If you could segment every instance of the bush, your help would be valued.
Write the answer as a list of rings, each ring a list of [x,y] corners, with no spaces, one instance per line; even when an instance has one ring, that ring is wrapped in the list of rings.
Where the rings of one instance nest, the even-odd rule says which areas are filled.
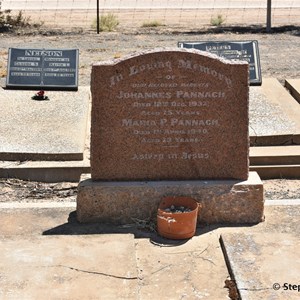
[[[218,26],[222,25],[225,21],[225,17],[224,19],[223,16],[219,14],[217,17],[213,18],[212,16],[211,21],[212,22],[210,22],[212,26]]]
[[[103,32],[110,32],[116,30],[116,28],[119,24],[118,17],[115,15],[111,13],[109,13],[109,14],[101,16],[99,22],[99,30]],[[97,22],[96,19],[93,23],[93,28],[97,28]]]
[[[5,10],[4,12],[0,11],[0,31],[7,31],[11,29],[22,28],[31,26],[30,22],[30,18],[28,18],[24,17],[23,12],[21,11],[15,16],[14,17],[11,13],[11,10]]]

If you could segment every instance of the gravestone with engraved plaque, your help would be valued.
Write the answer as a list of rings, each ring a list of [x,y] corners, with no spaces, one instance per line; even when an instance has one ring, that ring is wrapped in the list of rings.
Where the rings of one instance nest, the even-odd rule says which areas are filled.
[[[260,61],[258,41],[253,41],[210,41],[188,42],[179,42],[178,45],[180,48],[197,49],[202,51],[206,51],[231,60],[243,60],[249,62],[249,77],[250,85],[262,85],[262,79]]]
[[[62,163],[67,160],[82,160],[86,137],[86,127],[90,94],[89,87],[81,87],[78,92],[78,49],[53,49],[9,48],[6,84],[6,88],[0,90],[0,96],[2,108],[0,116],[0,141],[0,159],[5,160],[27,161],[38,160],[58,160]],[[36,179],[45,178],[50,178],[49,172],[45,169],[45,172],[29,175]],[[35,95],[29,90],[36,90]],[[71,93],[68,91],[77,91]],[[41,100],[50,100],[41,102]]]
[[[92,95],[93,99],[91,156],[92,178],[98,180],[137,180],[188,179],[228,178],[248,179],[248,81],[247,74],[248,64],[243,62],[225,63],[209,54],[202,55],[188,50],[172,51],[165,50],[146,54],[121,61],[116,64],[108,65],[101,64],[93,66]]]
[[[9,48],[8,65],[6,87],[12,89],[20,89],[61,90],[78,90],[78,49],[31,49]]]
[[[253,187],[249,182],[249,147],[248,124],[248,64],[244,62],[231,62],[197,50],[178,49],[170,48],[146,52],[119,60],[104,62],[93,65],[91,86],[92,96],[91,159],[91,180],[83,180],[79,187],[77,202],[77,213],[79,221],[108,220],[108,215],[100,211],[105,203],[116,210],[116,202],[122,194],[124,202],[118,207],[124,206],[125,220],[138,213],[144,214],[152,210],[164,194],[194,194],[197,189],[198,196],[203,193],[202,201],[215,188],[221,190],[226,186],[224,194],[235,190],[227,186],[246,182],[244,199],[239,205],[245,205],[244,200],[253,197]],[[228,218],[224,216],[226,200],[220,202],[212,200],[206,207],[204,222],[227,221],[232,217],[234,222],[241,219],[245,222],[261,220],[261,200],[259,187],[254,193],[258,200],[252,201],[250,207],[257,204],[260,208],[255,207],[255,217],[251,216],[232,216],[232,208]],[[203,187],[204,183],[215,182],[214,188]],[[238,195],[234,192],[229,201]],[[130,204],[135,201],[135,210]],[[91,194],[97,195],[97,200]],[[144,202],[144,207],[138,207]]]

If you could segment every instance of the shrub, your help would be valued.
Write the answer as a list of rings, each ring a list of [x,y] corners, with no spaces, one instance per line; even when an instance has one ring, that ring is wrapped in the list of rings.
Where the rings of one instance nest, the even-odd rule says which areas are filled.
[[[5,10],[4,12],[0,11],[0,31],[7,31],[11,29],[22,28],[31,26],[30,22],[30,18],[26,17],[25,18],[22,11],[21,11],[16,15],[15,16],[11,14],[11,10]]]
[[[218,16],[214,18],[212,17],[210,22],[212,26],[218,26],[222,25],[225,21],[225,17],[224,19],[223,16],[219,14]]]
[[[101,16],[99,22],[99,30],[103,32],[110,32],[116,30],[116,28],[119,24],[118,17],[115,15],[111,13],[109,13],[109,14]],[[93,28],[95,28],[97,27],[97,23],[96,19],[93,23]]]

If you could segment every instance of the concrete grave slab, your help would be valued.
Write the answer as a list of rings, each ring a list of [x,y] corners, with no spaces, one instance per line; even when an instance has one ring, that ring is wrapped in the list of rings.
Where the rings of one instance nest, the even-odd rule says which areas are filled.
[[[300,145],[289,145],[285,146],[270,146],[250,147],[250,162],[251,166],[262,165],[293,165],[300,164]]]
[[[49,236],[13,236],[0,239],[1,257],[0,270],[1,278],[0,299],[64,299],[69,300],[92,299],[137,299],[137,276],[135,252],[134,237],[130,234],[113,234],[115,235]]]
[[[88,87],[81,87],[78,92],[59,92],[51,91],[45,92],[50,99],[49,101],[35,101],[30,98],[36,93],[32,91],[20,91],[0,89],[0,102],[1,106],[0,115],[0,160],[17,160],[21,161],[32,160],[82,160],[85,143],[90,94]]]
[[[299,237],[292,234],[276,233],[272,235],[269,233],[258,233],[254,234],[240,233],[233,233],[231,234],[222,234],[222,241],[224,246],[226,257],[227,257],[239,291],[241,295],[242,299],[256,300],[257,299],[299,299],[299,272],[300,268],[299,251]],[[294,284],[297,288],[291,288]]]
[[[199,236],[195,236],[186,243],[172,247],[159,247],[153,244],[147,239],[140,239],[136,240],[137,264],[139,272],[139,276],[143,283],[140,287],[139,291],[140,299],[223,299],[227,299],[228,295],[228,291],[225,287],[225,281],[229,276],[220,245],[218,233],[210,232]]]
[[[256,223],[261,222],[264,218],[264,212],[263,185],[259,177],[256,172],[250,172],[249,177],[247,181],[230,180],[184,181],[114,182],[94,181],[90,179],[90,175],[83,175],[78,188],[77,203],[77,218],[79,222],[98,222],[116,224],[127,224],[131,222],[133,218],[144,219],[148,219],[156,216],[157,208],[159,203],[164,196],[190,196],[202,204],[198,219],[199,223],[213,224],[218,223]]]
[[[69,215],[77,208],[74,202],[64,202],[59,203],[55,202],[44,202],[42,203],[35,203],[29,202],[25,203],[7,202],[0,202],[0,214],[2,225],[0,228],[0,236],[4,237],[9,236],[18,236],[22,238],[27,235],[31,235],[40,236],[48,230],[67,223]]]
[[[227,260],[230,272],[235,280],[242,299],[256,300],[257,299],[299,299],[299,294],[298,290],[300,265],[299,254],[300,217],[300,209],[299,200],[290,200],[289,206],[286,200],[278,200],[274,206],[272,200],[268,201],[268,205],[265,206],[265,221],[255,226],[234,228],[234,233],[232,228],[221,228],[217,230],[221,232],[221,242],[225,257]],[[297,285],[296,290],[289,285]],[[295,202],[295,206],[291,204]]]
[[[300,79],[286,79],[285,82],[285,86],[290,92],[293,97],[300,103]]]
[[[91,86],[92,94],[91,161],[91,172],[93,180],[167,180],[220,179],[247,179],[249,166],[248,158],[249,146],[248,123],[248,64],[241,61],[230,61],[220,58],[209,53],[191,49],[170,48],[138,53],[125,59],[103,62],[93,65]]]
[[[258,173],[262,179],[276,179],[280,178],[293,179],[299,179],[300,177],[300,164],[295,164],[297,165],[262,165],[250,166],[250,171],[254,171]]]
[[[286,90],[279,82],[277,79],[271,78],[264,78],[262,86],[258,87],[250,87],[249,101],[250,105],[249,112],[249,128],[251,145],[262,146],[267,146],[293,144],[300,144],[300,108],[299,104]]]
[[[284,146],[270,146],[250,147],[250,171],[255,171],[259,174],[262,179],[283,178],[300,178],[300,145],[288,145]]]
[[[0,161],[0,178],[16,178],[24,180],[34,181],[49,182],[63,182],[61,181],[79,182],[81,174],[90,172],[90,161],[85,158],[83,160],[69,161],[27,161],[23,162],[15,161]]]

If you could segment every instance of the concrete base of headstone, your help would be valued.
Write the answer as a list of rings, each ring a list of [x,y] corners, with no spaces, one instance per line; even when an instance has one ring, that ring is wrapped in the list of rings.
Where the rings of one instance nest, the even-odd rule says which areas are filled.
[[[172,181],[126,182],[114,182],[92,181],[89,174],[83,174],[78,188],[77,205],[77,217],[78,221],[83,223],[92,222],[98,222],[116,224],[126,224],[133,223],[134,219],[147,220],[156,216],[157,208],[162,197],[169,195],[176,196],[181,196],[185,195],[190,196],[202,204],[198,219],[198,223],[214,224],[219,223],[257,223],[264,220],[264,207],[263,184],[256,172],[250,172],[248,181],[225,180]]]

